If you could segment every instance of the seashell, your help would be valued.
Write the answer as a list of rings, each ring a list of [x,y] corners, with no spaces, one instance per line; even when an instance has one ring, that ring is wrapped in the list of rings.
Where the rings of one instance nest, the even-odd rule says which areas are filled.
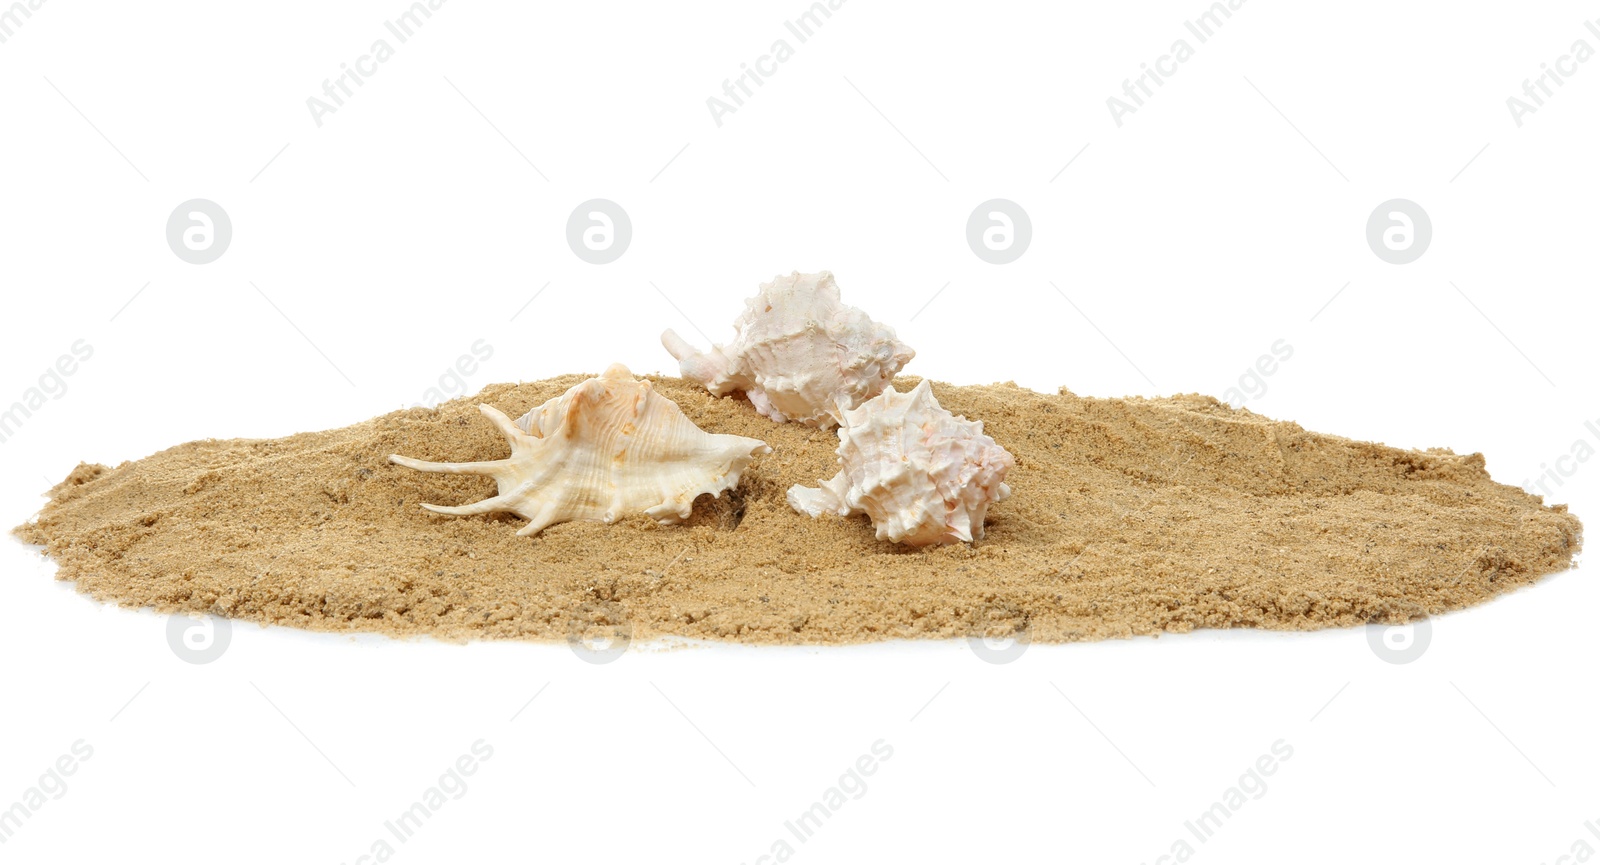
[[[843,517],[864,512],[875,525],[877,538],[918,546],[982,539],[986,513],[990,504],[1006,499],[1011,491],[1002,479],[1014,465],[1014,457],[982,431],[982,424],[953,415],[939,405],[925,379],[907,394],[891,389],[843,414],[838,453],[842,471],[816,489],[795,485],[787,491],[788,502],[796,510],[814,518],[826,511]]]
[[[530,521],[517,534],[530,536],[555,523],[576,520],[598,520],[609,524],[628,514],[643,513],[665,524],[686,520],[698,495],[732,489],[755,454],[772,452],[763,441],[739,436],[706,433],[689,420],[674,402],[656,393],[648,381],[635,379],[625,366],[618,364],[541,405],[515,422],[490,405],[479,405],[480,411],[500,428],[512,450],[509,459],[470,463],[435,463],[393,455],[389,461],[422,471],[488,475],[498,483],[498,496],[456,508],[423,503],[426,510],[457,516],[510,511]]]
[[[916,355],[912,348],[898,340],[892,328],[871,320],[862,310],[841,304],[838,286],[829,271],[813,274],[792,273],[761,286],[756,296],[746,300],[746,309],[734,323],[736,338],[726,346],[719,345],[701,353],[670,329],[662,335],[663,345],[680,363],[682,377],[701,383],[717,397],[742,390],[759,413],[780,423],[791,421],[823,429],[837,425],[839,409],[851,409],[885,390],[896,373]]]

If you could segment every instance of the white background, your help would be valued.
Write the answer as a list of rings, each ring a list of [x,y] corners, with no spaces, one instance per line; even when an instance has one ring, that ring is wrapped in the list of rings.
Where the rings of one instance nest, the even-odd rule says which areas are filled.
[[[1587,63],[1518,128],[1505,102],[1582,37],[1595,4],[1247,3],[1204,45],[1182,28],[1204,2],[903,4],[849,0],[803,45],[783,28],[804,3],[446,4],[319,129],[305,101],[386,33],[404,3],[48,2],[0,45],[0,282],[4,295],[0,404],[10,405],[78,338],[95,348],[68,388],[0,447],[0,523],[21,523],[77,461],[114,464],[200,437],[271,437],[344,425],[414,403],[479,338],[496,349],[470,386],[626,365],[672,372],[659,331],[725,340],[743,298],[780,271],[832,269],[848,300],[893,325],[920,353],[908,371],[960,384],[1000,381],[1088,395],[1223,393],[1278,338],[1295,351],[1249,408],[1311,429],[1401,446],[1484,452],[1494,478],[1519,486],[1566,454],[1594,419],[1598,61]],[[1009,860],[1154,862],[1182,837],[1200,861],[1558,861],[1600,816],[1594,727],[1597,587],[1577,571],[1432,624],[1432,644],[1413,664],[1386,664],[1357,629],[1306,634],[1210,633],[1085,645],[1033,646],[1015,664],[991,666],[960,642],[817,649],[636,648],[609,666],[584,664],[564,645],[398,643],[236,625],[222,659],[193,667],[168,650],[163,617],[97,605],[57,582],[36,551],[9,540],[0,551],[1,808],[82,738],[95,754],[0,850],[10,862],[96,861],[133,855],[351,863],[479,737],[495,749],[468,787],[395,854],[401,862],[636,860],[753,863],[783,837],[806,862]],[[619,262],[590,266],[566,247],[565,221],[577,203],[599,196],[628,209],[635,239]],[[189,198],[216,200],[232,215],[233,245],[211,265],[182,263],[163,240],[167,215]],[[1032,216],[1033,244],[1015,264],[987,265],[965,245],[964,224],[979,201],[1013,199]],[[1366,246],[1363,227],[1376,204],[1401,196],[1432,215],[1433,244],[1415,264],[1387,265]],[[895,749],[866,787],[804,845],[784,830],[880,738]],[[1184,829],[1281,738],[1294,756],[1205,844]],[[1182,37],[1195,55],[1119,128],[1105,101]],[[705,101],[783,37],[796,51],[738,112],[714,123]],[[1555,500],[1594,514],[1600,465],[1571,463]]]

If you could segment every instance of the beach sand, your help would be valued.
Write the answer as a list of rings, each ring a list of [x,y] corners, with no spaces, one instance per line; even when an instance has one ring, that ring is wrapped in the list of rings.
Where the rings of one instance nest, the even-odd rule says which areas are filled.
[[[718,398],[677,377],[647,377],[705,431],[763,438],[775,452],[755,459],[736,490],[699,500],[688,523],[666,527],[640,515],[616,523],[570,522],[521,538],[516,516],[445,517],[426,513],[418,503],[463,504],[494,494],[489,478],[421,473],[386,462],[392,452],[440,462],[504,458],[506,443],[475,407],[485,401],[515,417],[588,377],[494,386],[432,409],[413,407],[340,429],[271,440],[208,440],[184,444],[116,468],[84,463],[54,489],[38,518],[15,531],[59,563],[59,577],[101,601],[319,630],[463,639],[567,640],[573,634],[626,627],[636,641],[666,635],[748,643],[817,644],[1025,633],[1039,643],[1243,627],[1296,630],[1402,622],[1480,603],[1569,567],[1582,542],[1578,518],[1487,476],[1483,456],[1397,449],[1313,432],[1200,396],[1106,399],[1039,393],[1009,385],[933,387],[944,408],[975,420],[1016,458],[1010,498],[990,508],[986,538],[973,544],[915,549],[878,541],[866,517],[809,519],[788,507],[785,491],[835,474],[836,433],[768,421],[740,397]]]

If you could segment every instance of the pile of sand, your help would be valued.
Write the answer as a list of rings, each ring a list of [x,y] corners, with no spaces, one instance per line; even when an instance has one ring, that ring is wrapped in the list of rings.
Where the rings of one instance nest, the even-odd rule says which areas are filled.
[[[1197,395],[1160,399],[1093,399],[1036,393],[1013,385],[933,388],[947,410],[985,422],[985,431],[1016,456],[1011,498],[990,509],[987,538],[971,546],[911,549],[877,541],[866,517],[809,519],[789,509],[784,491],[835,474],[835,433],[765,420],[742,397],[718,399],[680,378],[649,377],[704,430],[762,438],[775,452],[755,460],[739,487],[717,499],[702,497],[687,525],[662,527],[641,515],[611,526],[580,521],[552,526],[534,538],[517,537],[515,516],[447,518],[423,512],[418,503],[462,504],[494,494],[489,478],[424,474],[387,463],[390,453],[447,461],[503,459],[507,446],[474,406],[485,401],[515,417],[586,378],[574,375],[534,383],[492,386],[475,398],[388,414],[347,428],[270,440],[200,440],[113,468],[83,464],[54,489],[38,520],[16,530],[60,564],[59,576],[96,598],[136,607],[197,611],[309,629],[465,638],[566,639],[575,622],[628,623],[636,639],[666,634],[757,643],[833,643],[1028,631],[1034,641],[1084,640],[1210,627],[1306,629],[1399,621],[1469,606],[1569,567],[1581,543],[1581,523],[1565,509],[1489,479],[1481,455],[1410,451],[1314,433]]]

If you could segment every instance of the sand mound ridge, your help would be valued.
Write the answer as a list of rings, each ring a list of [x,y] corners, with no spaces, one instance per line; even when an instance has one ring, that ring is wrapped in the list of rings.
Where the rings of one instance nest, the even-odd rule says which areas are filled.
[[[666,635],[757,643],[837,643],[1027,632],[1033,641],[1071,641],[1216,628],[1310,629],[1407,620],[1469,606],[1569,567],[1581,544],[1581,525],[1566,509],[1490,479],[1482,455],[1399,449],[1315,433],[1201,396],[1111,399],[1043,394],[1010,385],[932,387],[943,407],[976,420],[1016,457],[1011,498],[991,508],[984,541],[916,550],[877,541],[866,517],[808,519],[787,506],[786,489],[834,475],[836,433],[768,421],[741,398],[716,398],[677,377],[647,377],[704,430],[762,438],[775,452],[754,461],[738,488],[715,499],[703,495],[686,525],[664,527],[641,515],[610,526],[589,522],[560,523],[531,538],[517,537],[515,516],[451,518],[427,514],[418,503],[462,504],[494,494],[489,478],[423,474],[386,462],[392,452],[440,462],[503,459],[507,446],[475,406],[484,401],[515,417],[589,376],[570,375],[538,382],[490,386],[474,397],[389,414],[344,428],[271,440],[203,440],[111,468],[84,463],[54,489],[38,518],[15,532],[59,562],[59,576],[94,598],[135,607],[203,612],[299,628],[467,639],[563,640],[587,626],[626,626],[637,640]]]

